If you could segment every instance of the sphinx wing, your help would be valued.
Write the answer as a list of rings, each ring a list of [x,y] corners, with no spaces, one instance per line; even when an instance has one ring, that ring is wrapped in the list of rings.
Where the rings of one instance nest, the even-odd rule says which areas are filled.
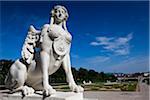
[[[21,54],[23,61],[24,61],[28,64],[31,64],[32,60],[33,62],[35,52],[35,48],[37,48],[40,41],[41,33],[41,31],[37,30],[31,25],[30,27],[26,38],[22,48]]]

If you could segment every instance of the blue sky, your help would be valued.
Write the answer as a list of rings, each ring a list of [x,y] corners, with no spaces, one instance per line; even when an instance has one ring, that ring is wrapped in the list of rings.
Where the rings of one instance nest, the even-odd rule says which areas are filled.
[[[1,2],[1,13],[0,36],[0,59],[12,59],[14,60],[20,57],[21,49],[26,36],[30,24],[34,25],[39,30],[44,24],[49,23],[50,16],[50,12],[53,6],[58,4],[63,5],[68,9],[69,14],[69,18],[67,22],[68,30],[72,34],[73,38],[71,52],[72,67],[73,66],[77,68],[83,67],[89,69],[93,69],[100,72],[102,71],[107,72],[126,72],[124,73],[137,72],[148,71],[149,65],[148,52],[149,54],[149,14],[148,12],[149,6],[148,2],[144,1],[111,1],[103,2],[105,1],[85,2],[81,1],[67,2],[47,2],[49,1],[41,2],[34,1],[10,2]]]

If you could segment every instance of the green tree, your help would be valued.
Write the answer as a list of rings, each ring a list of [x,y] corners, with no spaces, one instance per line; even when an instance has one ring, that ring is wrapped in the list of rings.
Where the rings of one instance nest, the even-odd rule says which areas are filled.
[[[85,82],[88,78],[89,80],[88,75],[88,70],[83,68],[80,68],[78,71],[78,76],[79,82],[83,82],[85,79]]]
[[[13,61],[11,60],[0,60],[0,83],[1,85],[4,84],[4,81],[6,77],[10,67],[13,63]]]

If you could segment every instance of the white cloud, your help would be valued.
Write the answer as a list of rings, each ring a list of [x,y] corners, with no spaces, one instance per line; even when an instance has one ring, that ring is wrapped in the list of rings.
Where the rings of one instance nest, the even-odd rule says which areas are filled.
[[[91,42],[90,44],[94,46],[96,46],[101,45],[97,42]]]
[[[117,55],[126,55],[130,53],[130,47],[129,43],[130,41],[133,37],[132,38],[132,33],[128,34],[127,36],[123,37],[96,37],[96,41],[90,43],[90,45],[95,46],[102,46],[103,49],[109,51],[110,51],[116,54]]]
[[[95,57],[90,57],[85,59],[85,62],[92,64],[97,64],[108,61],[110,58],[105,56],[93,56]]]
[[[118,72],[140,72],[149,71],[149,60],[147,56],[134,56],[136,57],[131,57],[125,60],[124,60],[117,64],[111,66],[109,70],[112,70]]]

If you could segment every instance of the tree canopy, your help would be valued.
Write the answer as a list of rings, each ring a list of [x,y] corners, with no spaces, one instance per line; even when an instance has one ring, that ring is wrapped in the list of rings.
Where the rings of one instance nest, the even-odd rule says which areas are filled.
[[[106,82],[107,80],[111,81],[115,81],[117,78],[112,74],[110,74],[102,72],[95,72],[97,71],[90,69],[90,70],[80,67],[82,68],[77,69],[73,67],[72,66],[72,71],[74,78],[76,82],[81,83],[84,81],[89,82],[89,81],[94,82]],[[14,61],[10,60],[0,60],[0,84],[4,84],[4,81],[6,76],[8,72],[10,67]],[[60,67],[57,71],[57,72],[49,76],[49,81],[52,83],[66,83],[66,78],[65,73],[62,67]]]

